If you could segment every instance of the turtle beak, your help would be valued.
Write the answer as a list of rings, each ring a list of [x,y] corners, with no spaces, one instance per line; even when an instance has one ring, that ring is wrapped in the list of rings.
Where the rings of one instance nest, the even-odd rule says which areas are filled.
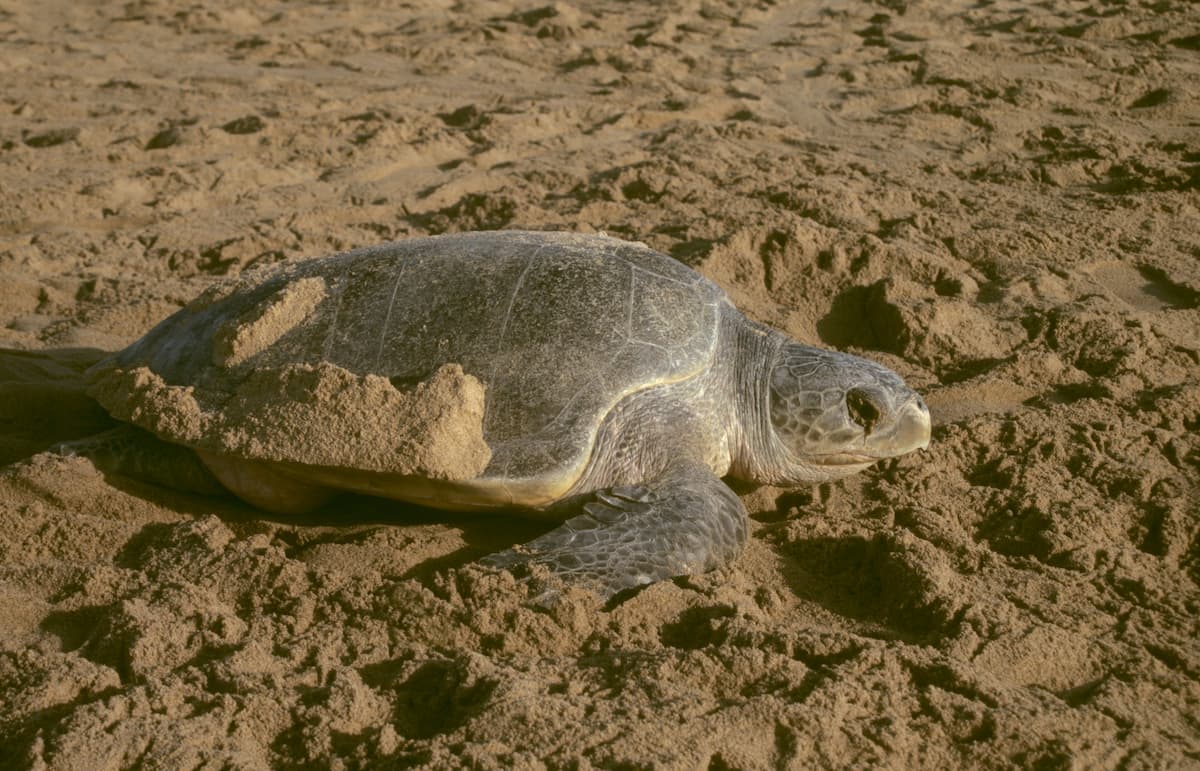
[[[897,425],[893,440],[893,451],[896,456],[916,450],[925,448],[929,445],[931,434],[931,420],[929,411],[923,400],[918,396],[914,396],[901,410],[897,420]]]
[[[931,431],[931,420],[928,408],[919,396],[914,395],[896,411],[890,430],[881,431],[868,437],[865,448],[868,455],[876,459],[897,457],[927,447],[930,441]]]

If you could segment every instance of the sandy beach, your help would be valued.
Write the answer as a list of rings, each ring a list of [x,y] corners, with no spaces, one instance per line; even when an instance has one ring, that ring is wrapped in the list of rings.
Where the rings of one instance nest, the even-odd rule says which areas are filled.
[[[143,0],[117,5],[0,0],[0,767],[40,769],[337,769],[1200,768],[1200,11],[1186,0],[771,2],[309,3]],[[473,561],[547,531],[549,524],[489,514],[454,515],[363,497],[344,497],[305,517],[270,516],[232,499],[185,494],[98,472],[89,461],[44,451],[114,425],[84,390],[83,372],[213,285],[261,267],[419,235],[495,229],[603,232],[662,250],[721,285],[747,315],[808,343],[853,352],[891,367],[925,395],[934,419],[931,447],[834,484],[746,492],[751,542],[733,565],[704,576],[661,582],[611,604],[573,588],[552,609],[530,605],[517,579]]]

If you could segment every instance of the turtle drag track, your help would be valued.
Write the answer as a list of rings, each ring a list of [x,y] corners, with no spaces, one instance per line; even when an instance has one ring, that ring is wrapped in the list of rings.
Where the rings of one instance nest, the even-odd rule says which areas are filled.
[[[0,536],[0,766],[18,768],[1179,768],[1200,766],[1200,64],[1200,13],[1184,0],[1088,2],[625,3],[340,5],[137,2],[122,5],[0,2],[0,392]],[[422,234],[492,228],[604,231],[664,250],[723,285],[745,312],[802,340],[857,351],[894,368],[926,395],[936,423],[931,448],[831,486],[746,492],[755,527],[746,553],[720,573],[655,585],[606,605],[578,590],[549,610],[528,607],[514,578],[474,567],[476,557],[534,536],[545,526],[504,517],[453,517],[365,499],[340,499],[309,518],[281,521],[230,501],[183,495],[99,474],[85,461],[40,453],[54,442],[104,428],[108,419],[80,392],[80,372],[101,354],[126,344],[217,279],[266,264]]]

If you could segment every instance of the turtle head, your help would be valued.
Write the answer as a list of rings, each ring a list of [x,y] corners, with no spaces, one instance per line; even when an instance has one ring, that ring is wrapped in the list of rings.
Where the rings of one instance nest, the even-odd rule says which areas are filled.
[[[853,355],[824,350],[790,342],[781,348],[769,373],[769,420],[776,437],[788,451],[783,478],[792,483],[833,480],[860,471],[878,460],[899,456],[929,445],[931,426],[929,412],[923,400],[894,372],[874,362]]]

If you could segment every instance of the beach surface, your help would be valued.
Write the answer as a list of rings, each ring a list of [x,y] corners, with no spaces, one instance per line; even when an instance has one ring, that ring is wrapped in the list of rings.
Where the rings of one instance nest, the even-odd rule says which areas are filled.
[[[0,2],[0,767],[41,769],[322,768],[892,768],[1152,769],[1200,767],[1200,17],[1187,0],[1108,2],[755,2],[356,3]],[[365,498],[340,498],[304,518],[271,517],[231,499],[184,494],[98,472],[88,461],[44,452],[113,424],[83,390],[83,372],[216,283],[264,266],[418,235],[507,228],[604,232],[667,252],[720,284],[748,315],[806,342],[862,354],[893,368],[926,396],[935,423],[930,448],[831,485],[746,492],[752,539],[735,563],[712,574],[657,584],[608,604],[577,588],[550,609],[530,605],[513,575],[477,568],[474,559],[545,532],[547,524],[496,515],[452,515]]]

